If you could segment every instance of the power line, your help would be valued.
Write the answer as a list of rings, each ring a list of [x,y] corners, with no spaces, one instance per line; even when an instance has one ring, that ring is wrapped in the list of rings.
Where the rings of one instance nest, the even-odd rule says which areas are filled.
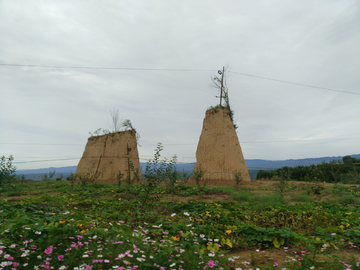
[[[57,143],[57,144],[52,143],[54,144],[46,143],[48,144],[40,143],[0,143],[1,144],[19,145],[42,145],[46,146],[51,145],[68,146],[84,146],[84,144],[61,144]]]
[[[255,75],[244,73],[231,71],[227,71],[236,74],[238,74],[251,77],[278,82],[290,84],[295,85],[312,88],[325,90],[338,92],[345,93],[349,94],[360,95],[360,93],[351,92],[347,91],[333,89],[329,88],[321,87],[310,85],[299,83],[298,83],[287,81],[276,79],[266,77]]]
[[[65,69],[79,69],[102,70],[118,70],[141,71],[164,71],[187,72],[215,72],[218,70],[206,69],[184,69],[174,68],[176,69],[168,68],[142,68],[120,67],[108,67],[74,66],[55,66],[43,65],[21,64],[14,64],[0,63],[0,66],[17,67],[41,68]],[[290,84],[299,86],[312,88],[343,93],[349,94],[360,95],[360,93],[351,92],[349,91],[339,90],[311,85],[293,82],[282,80],[251,74],[241,72],[233,71],[228,71],[228,72],[245,76],[261,79]]]
[[[246,143],[246,144],[267,143],[274,143],[293,142],[297,142],[318,141],[329,141],[350,140],[356,140],[360,139],[360,137],[356,137],[354,138],[337,138],[317,139],[303,139],[283,140],[279,140],[269,141],[271,140],[265,141],[241,141],[241,144]],[[49,146],[47,145],[72,146],[74,145],[79,146],[86,146],[83,144],[61,144],[57,143],[55,144],[29,143],[0,143],[1,144],[22,145],[40,145]],[[188,146],[197,145],[197,143],[169,144],[164,143],[161,145],[166,146]],[[149,144],[147,145],[141,145],[144,146],[155,146],[158,144]]]
[[[42,65],[20,64],[8,64],[0,63],[0,66],[21,67],[40,68],[44,68],[65,69],[83,69],[104,70],[121,70],[142,71],[170,71],[191,72],[196,72],[211,71],[213,72],[217,70],[199,69],[183,69],[175,68],[177,69],[169,68],[141,68],[119,67],[102,67],[80,66],[54,66]]]

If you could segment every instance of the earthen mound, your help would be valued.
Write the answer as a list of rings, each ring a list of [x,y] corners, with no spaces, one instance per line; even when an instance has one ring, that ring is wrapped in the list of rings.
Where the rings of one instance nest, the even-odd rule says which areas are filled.
[[[203,122],[203,126],[196,153],[197,162],[196,163],[195,169],[201,168],[206,170],[203,179],[209,179],[208,185],[235,185],[234,171],[242,172],[243,182],[247,182],[251,181],[245,161],[242,152],[238,137],[235,130],[234,124],[229,115],[230,111],[223,107],[216,107],[206,111],[206,116]]]
[[[83,173],[101,173],[96,182],[109,183],[117,183],[117,176],[119,169],[124,176],[124,179],[128,173],[129,169],[127,160],[127,156],[129,156],[135,168],[138,168],[140,174],[140,164],[137,146],[136,133],[133,129],[128,131],[119,132],[98,136],[93,136],[89,138],[82,157],[77,167],[76,174]],[[130,170],[131,179],[133,179],[133,172]]]

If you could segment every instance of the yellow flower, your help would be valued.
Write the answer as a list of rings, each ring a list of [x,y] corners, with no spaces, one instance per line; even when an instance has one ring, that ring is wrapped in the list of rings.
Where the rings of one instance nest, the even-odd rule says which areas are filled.
[[[82,230],[81,232],[83,235],[86,231],[87,230]]]
[[[65,223],[67,221],[65,220],[60,220],[59,223]]]
[[[311,217],[307,218],[310,220],[313,218]]]
[[[180,238],[175,236],[170,237],[175,241],[180,241]]]
[[[211,212],[207,211],[206,210],[206,214],[209,214]]]
[[[121,199],[122,198],[119,198],[119,202]]]
[[[111,191],[114,192],[114,190]]]
[[[346,227],[349,227],[350,226],[349,222],[347,225],[346,223]]]
[[[229,230],[224,231],[228,234],[229,234],[233,231]]]
[[[347,213],[344,214],[348,215],[351,215],[353,213],[351,212]]]
[[[320,238],[318,237],[314,238],[317,240],[315,241],[320,241]]]
[[[78,222],[78,226],[82,227],[84,225],[79,223]]]
[[[345,227],[342,225],[340,225],[339,228],[342,229]]]

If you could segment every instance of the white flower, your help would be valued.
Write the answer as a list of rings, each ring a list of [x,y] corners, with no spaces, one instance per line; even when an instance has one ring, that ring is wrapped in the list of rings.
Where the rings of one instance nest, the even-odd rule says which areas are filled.
[[[176,214],[176,213],[174,213],[170,215],[172,216],[170,217],[174,217]]]
[[[187,212],[182,213],[187,216],[189,216],[189,213]]]
[[[311,267],[308,268],[310,269],[315,269],[315,266],[311,266]]]
[[[177,264],[175,263],[173,263],[169,266],[172,267],[173,267]]]

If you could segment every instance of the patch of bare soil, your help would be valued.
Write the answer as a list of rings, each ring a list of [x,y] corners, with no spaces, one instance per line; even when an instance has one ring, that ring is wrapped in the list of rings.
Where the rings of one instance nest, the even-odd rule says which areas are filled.
[[[303,256],[296,253],[304,250],[286,249],[271,249],[266,251],[260,250],[255,251],[253,250],[241,250],[233,251],[227,254],[226,253],[226,257],[235,259],[231,266],[235,266],[240,268],[246,266],[246,262],[250,263],[250,266],[254,266],[255,263],[257,267],[265,266],[268,267],[273,266],[273,261],[269,261],[275,258],[278,265],[279,269],[288,267],[288,262],[293,263]],[[331,255],[339,256],[337,257],[344,261],[348,261],[353,257],[360,261],[360,255],[359,251],[351,250],[343,250],[341,251],[333,251]],[[335,260],[328,255],[317,254],[315,258],[319,262],[331,262]],[[306,257],[312,257],[313,254],[308,252]]]

